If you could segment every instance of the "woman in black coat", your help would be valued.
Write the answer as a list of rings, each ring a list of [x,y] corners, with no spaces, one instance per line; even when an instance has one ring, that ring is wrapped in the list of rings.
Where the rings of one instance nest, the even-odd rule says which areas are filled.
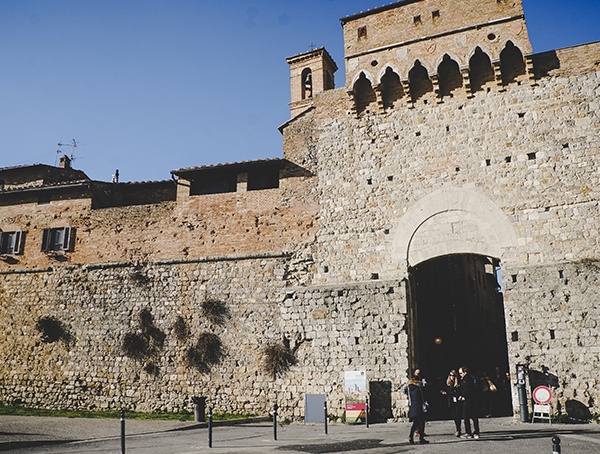
[[[450,410],[452,418],[454,421],[456,430],[454,435],[458,437],[461,435],[461,424],[463,416],[463,402],[460,398],[460,380],[456,371],[455,370],[451,370],[446,381],[446,386],[441,392],[442,394],[447,396],[448,402],[448,406]]]
[[[421,384],[421,380],[417,377],[412,377],[408,382],[407,391],[409,403],[409,411],[408,413],[409,419],[412,423],[409,436],[409,441],[411,444],[415,444],[414,437],[415,432],[419,433],[419,444],[425,444],[430,443],[424,438],[425,420],[425,401]]]

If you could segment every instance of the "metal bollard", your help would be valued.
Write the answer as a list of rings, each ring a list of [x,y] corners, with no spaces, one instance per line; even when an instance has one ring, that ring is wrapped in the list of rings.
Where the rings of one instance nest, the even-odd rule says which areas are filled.
[[[560,454],[561,452],[561,445],[560,447],[561,439],[557,436],[556,435],[552,437],[553,448],[552,454]]]
[[[212,407],[209,407],[208,418],[208,447],[211,448],[212,448],[212,420],[213,416],[212,411]]]
[[[365,416],[366,428],[369,428],[369,421],[368,417],[369,409],[369,399],[366,399],[365,410]]]
[[[278,405],[275,403],[273,406],[273,435],[275,442],[277,439],[277,413]]]
[[[120,410],[120,418],[121,438],[121,454],[125,454],[125,414],[124,410]]]
[[[328,432],[328,420],[327,407],[327,403],[328,402],[324,401],[324,427],[325,433],[327,436]]]
[[[206,398],[202,396],[203,397],[193,396],[192,400],[194,407],[194,421],[199,422],[206,422],[205,408]]]

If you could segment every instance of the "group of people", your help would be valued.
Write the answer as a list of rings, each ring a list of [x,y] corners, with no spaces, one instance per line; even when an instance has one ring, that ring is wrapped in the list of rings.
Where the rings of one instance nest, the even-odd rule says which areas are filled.
[[[481,406],[481,400],[479,380],[475,376],[471,374],[468,368],[463,366],[458,369],[458,375],[455,370],[450,371],[446,383],[446,387],[441,392],[447,396],[448,400],[448,404],[456,429],[455,436],[466,438],[479,438],[480,429],[479,426],[479,414]],[[464,423],[465,433],[461,432],[462,423]],[[471,429],[471,420],[473,423],[473,432]]]
[[[463,438],[480,438],[479,416],[483,409],[485,416],[491,416],[492,400],[487,401],[496,390],[496,380],[492,380],[484,373],[479,376],[473,375],[467,367],[463,366],[457,370],[451,370],[440,392],[447,397],[448,405],[456,430],[454,435]],[[424,390],[428,382],[421,375],[421,371],[417,368],[404,389],[409,401],[409,418],[412,423],[409,436],[410,444],[415,444],[415,436],[419,437],[419,444],[429,444],[425,436],[425,424],[428,408],[428,404]],[[502,380],[506,379],[496,367],[495,374]],[[499,382],[497,386],[505,386]],[[461,430],[464,424],[464,432]]]

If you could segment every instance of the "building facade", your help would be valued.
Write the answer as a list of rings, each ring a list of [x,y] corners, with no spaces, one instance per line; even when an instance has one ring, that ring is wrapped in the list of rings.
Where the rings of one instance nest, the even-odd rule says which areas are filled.
[[[216,411],[263,413],[277,400],[284,416],[302,417],[305,394],[326,393],[331,414],[344,412],[344,371],[366,370],[374,419],[402,418],[407,406],[399,387],[414,368],[422,368],[434,390],[450,370],[465,364],[478,371],[512,373],[509,388],[496,403],[495,414],[509,414],[517,407],[514,373],[517,364],[528,365],[530,387],[546,383],[554,388],[554,409],[561,411],[574,400],[598,414],[599,320],[599,268],[600,42],[533,55],[520,0],[407,0],[343,18],[346,87],[334,88],[335,63],[324,47],[290,57],[291,119],[281,126],[284,158],[174,170],[172,182],[110,183],[92,181],[65,161],[60,169],[39,165],[0,169],[0,221],[2,251],[0,313],[6,334],[0,344],[0,399],[5,403],[44,407],[105,408],[170,411],[191,407],[192,396],[205,396]]]

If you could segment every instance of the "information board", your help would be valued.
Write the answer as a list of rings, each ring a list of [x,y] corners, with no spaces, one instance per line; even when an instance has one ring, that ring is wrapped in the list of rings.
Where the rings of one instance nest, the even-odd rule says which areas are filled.
[[[360,422],[365,422],[367,414],[367,407],[366,403],[368,397],[366,371],[346,371],[344,374],[344,382],[346,418],[346,423],[352,424]]]

